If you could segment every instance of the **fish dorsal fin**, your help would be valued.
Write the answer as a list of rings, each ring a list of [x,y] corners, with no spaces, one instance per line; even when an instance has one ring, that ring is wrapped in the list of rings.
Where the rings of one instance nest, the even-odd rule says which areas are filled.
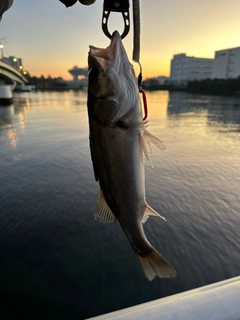
[[[116,222],[116,218],[111,210],[107,204],[102,191],[101,189],[100,192],[99,197],[95,213],[95,215],[94,219],[104,224],[108,224]]]
[[[142,223],[145,223],[149,217],[150,216],[155,216],[160,218],[164,220],[165,222],[166,220],[166,218],[162,216],[153,209],[148,205],[147,205],[145,210],[143,218]]]

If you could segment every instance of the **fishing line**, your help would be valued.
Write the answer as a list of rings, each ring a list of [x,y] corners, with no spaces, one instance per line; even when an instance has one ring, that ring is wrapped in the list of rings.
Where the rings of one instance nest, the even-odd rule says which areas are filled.
[[[140,18],[140,1],[138,0],[132,0],[133,10],[133,47],[132,60],[138,63],[140,68],[140,73],[138,77],[138,86],[141,87],[142,77],[142,67],[140,61],[140,35],[141,31]]]
[[[139,63],[140,59],[140,34],[141,30],[140,21],[140,4],[139,0],[134,0],[132,1],[133,9],[133,51],[132,58],[135,62]]]

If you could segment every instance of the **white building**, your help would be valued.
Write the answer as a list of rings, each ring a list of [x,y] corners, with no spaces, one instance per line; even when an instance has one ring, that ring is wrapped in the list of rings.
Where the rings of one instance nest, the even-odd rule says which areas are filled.
[[[227,49],[218,51],[215,52],[215,58],[213,64],[212,76],[211,77],[212,79],[217,78],[225,79],[230,78],[237,78],[240,74],[240,47],[236,47],[238,48]]]
[[[170,79],[169,79],[171,83],[183,85],[189,81],[196,80],[202,80],[207,78],[211,78],[212,74],[213,59],[204,58],[189,57],[184,53],[174,55],[171,61]]]

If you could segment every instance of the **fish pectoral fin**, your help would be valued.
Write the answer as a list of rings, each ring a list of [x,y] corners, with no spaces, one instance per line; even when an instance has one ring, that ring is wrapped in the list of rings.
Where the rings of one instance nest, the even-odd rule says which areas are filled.
[[[153,209],[148,205],[147,204],[145,211],[144,210],[144,214],[143,218],[142,223],[145,223],[149,217],[150,216],[155,216],[160,218],[164,220],[165,222],[166,220],[166,218],[162,216]]]
[[[99,198],[98,201],[95,213],[94,219],[104,224],[108,224],[116,222],[116,218],[111,210],[107,204],[104,196],[102,190],[100,190]]]
[[[140,134],[139,141],[142,149],[147,159],[150,163],[153,168],[153,165],[151,159],[152,150],[151,147],[151,143],[155,145],[158,148],[163,151],[167,148],[165,146],[163,143],[160,139],[156,137],[152,134],[144,127],[144,129],[142,133]]]
[[[150,143],[154,144],[156,147],[163,151],[167,148],[166,147],[161,140],[149,132],[148,130],[144,129],[143,135],[145,140],[146,138],[146,140]]]
[[[152,153],[151,146],[148,140],[145,138],[144,133],[142,134],[140,134],[139,139],[140,145],[142,149],[142,150],[145,155],[147,159],[150,163],[153,168],[153,164],[151,160],[151,155]]]

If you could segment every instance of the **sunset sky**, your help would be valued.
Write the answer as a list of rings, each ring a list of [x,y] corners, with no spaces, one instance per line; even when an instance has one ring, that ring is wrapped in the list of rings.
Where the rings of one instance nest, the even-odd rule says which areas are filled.
[[[88,45],[106,47],[109,43],[109,39],[102,33],[101,24],[103,0],[96,0],[96,3],[90,6],[83,6],[78,2],[74,6],[67,8],[58,0],[14,0],[14,4],[3,16],[0,26],[0,39],[6,37],[2,42],[4,46],[4,56],[12,55],[23,59],[24,68],[33,76],[50,75],[54,77],[60,76],[67,80],[72,78],[68,72],[73,66],[86,67],[87,63]],[[168,76],[170,71],[170,61],[175,53],[185,53],[190,56],[213,58],[215,51],[240,46],[240,0],[221,0],[141,0],[141,60],[144,78],[162,75]],[[110,31],[117,29],[121,33],[123,29],[123,24],[121,14],[115,14],[110,15]],[[131,62],[132,54],[133,28],[124,40],[124,44],[128,53]],[[130,0],[130,13],[132,9],[132,1]]]

